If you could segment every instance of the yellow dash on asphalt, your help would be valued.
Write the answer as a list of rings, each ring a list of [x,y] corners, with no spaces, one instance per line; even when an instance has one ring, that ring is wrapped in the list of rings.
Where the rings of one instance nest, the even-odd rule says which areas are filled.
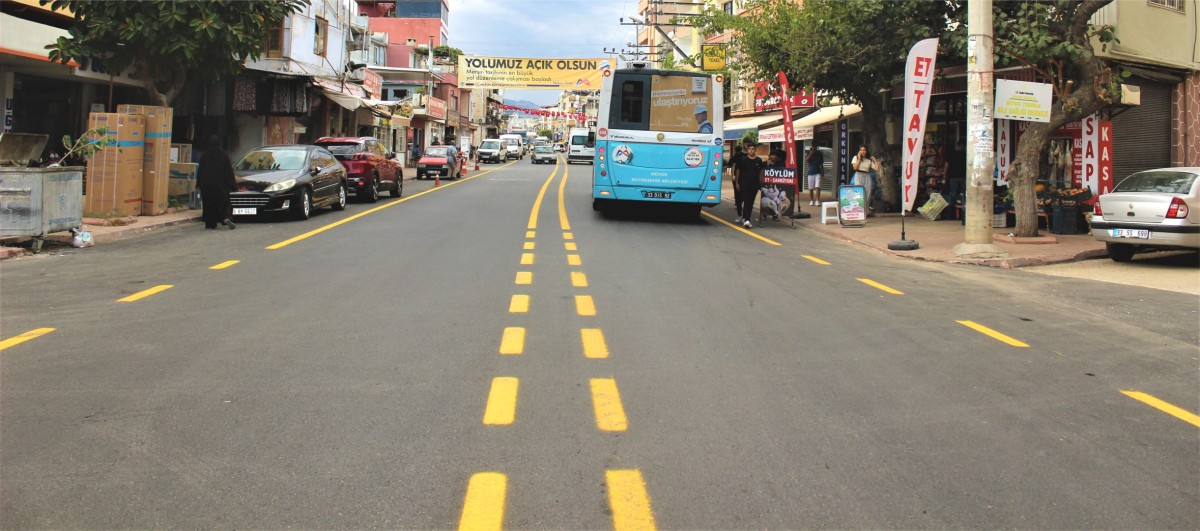
[[[210,267],[209,269],[214,270],[219,270],[227,268],[241,262],[237,260],[229,260],[216,265]]]
[[[1200,428],[1200,416],[1161,400],[1151,395],[1137,391],[1127,390],[1121,390],[1123,394],[1191,424]]]
[[[540,189],[533,205],[527,225],[527,229],[531,231],[535,230],[537,227],[537,219],[539,215],[541,205],[547,190],[550,184],[554,179],[559,169],[559,163],[556,164],[553,171]]]
[[[577,314],[581,316],[596,316],[596,310],[593,299],[590,295],[576,295],[575,300],[577,308]]]
[[[523,294],[514,294],[511,299],[509,310],[510,313],[528,313],[530,302],[530,296]]]
[[[513,377],[498,377],[493,379],[483,419],[484,425],[510,425],[514,422],[519,383],[518,379]]]
[[[863,283],[881,290],[888,293],[895,295],[903,295],[903,292],[871,280],[863,278],[858,278],[858,280]]]
[[[559,185],[557,199],[558,197],[558,214],[560,223],[560,227],[564,232],[571,230],[571,228],[565,206],[564,194],[565,188],[569,174],[569,166],[564,168],[563,177]]]
[[[534,231],[527,231],[524,236],[528,239],[532,239],[536,237],[536,232]]]
[[[803,257],[815,263],[822,265],[830,265],[830,263],[816,257],[815,257],[808,255],[803,255]]]
[[[520,265],[534,265],[534,253],[522,253],[520,261]]]
[[[529,241],[531,242],[524,242],[523,249],[526,250],[534,250],[537,243]]]
[[[515,284],[520,285],[528,285],[532,283],[533,276],[532,272],[523,271],[516,273]]]
[[[736,230],[759,240],[774,246],[781,246],[780,243],[760,235],[754,232],[724,220],[707,212],[701,212],[701,214],[713,220]]]
[[[601,329],[593,328],[585,328],[581,330],[581,341],[585,357],[591,359],[601,359],[608,358],[609,354],[608,348]]]
[[[640,530],[652,530],[656,528],[650,501],[643,478],[639,470],[635,469],[606,471],[606,483],[609,496],[610,507],[613,517],[613,525],[614,531]]]
[[[506,498],[507,476],[501,473],[495,472],[483,472],[472,475],[466,492],[463,509],[459,525],[459,531],[500,531],[503,527]]]
[[[0,342],[0,351],[4,350],[8,348],[44,335],[49,333],[55,331],[55,328],[40,328],[28,331]]]
[[[166,290],[172,288],[174,285],[159,285],[128,296],[117,300],[120,302],[133,302],[150,296]]]
[[[1003,334],[987,327],[971,321],[960,320],[956,322],[1010,345],[1024,348],[1030,345]]]
[[[563,239],[566,240],[573,240],[573,233],[569,232],[563,232]]]
[[[567,257],[568,264],[572,266],[581,266],[581,259],[579,255],[575,254],[568,254]]]
[[[564,246],[566,251],[577,251],[577,244],[574,242],[564,242]]]
[[[601,431],[616,432],[626,431],[628,425],[626,416],[620,398],[615,379],[594,378],[590,380],[590,384],[597,426]]]
[[[582,272],[571,272],[571,280],[573,287],[588,287],[588,282],[586,274]]]
[[[523,354],[526,328],[521,327],[505,327],[499,351],[500,354],[511,355]]]

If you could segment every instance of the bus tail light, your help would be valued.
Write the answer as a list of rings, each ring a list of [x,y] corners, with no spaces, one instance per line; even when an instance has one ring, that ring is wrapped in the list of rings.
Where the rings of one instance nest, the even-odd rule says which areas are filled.
[[[716,181],[717,178],[716,175],[712,175],[711,177],[710,175],[710,180],[712,181]]]
[[[607,173],[605,170],[601,170],[601,176],[604,177],[608,174]],[[601,193],[605,193],[607,192],[603,192]]]

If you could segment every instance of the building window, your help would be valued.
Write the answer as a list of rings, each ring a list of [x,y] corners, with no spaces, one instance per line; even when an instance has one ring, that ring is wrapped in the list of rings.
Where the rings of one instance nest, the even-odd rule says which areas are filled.
[[[1184,0],[1148,0],[1149,4],[1163,7],[1183,12],[1184,10]]]
[[[726,1],[723,5],[723,10],[726,14],[730,14],[730,15],[734,14],[734,10],[733,1]]]
[[[459,107],[459,99],[457,95],[452,95],[451,98],[451,110],[453,110],[457,111]]]
[[[276,30],[268,32],[265,48],[267,58],[283,58],[283,44],[285,31],[283,18],[281,19]]]
[[[325,56],[326,54],[328,37],[328,23],[326,19],[319,17],[315,20],[314,45],[314,54],[321,56]]]

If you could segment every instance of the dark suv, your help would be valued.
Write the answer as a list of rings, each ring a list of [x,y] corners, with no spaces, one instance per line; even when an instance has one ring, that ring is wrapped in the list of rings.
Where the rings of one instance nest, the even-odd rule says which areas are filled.
[[[403,171],[401,166],[379,140],[372,137],[321,137],[314,144],[329,150],[347,169],[347,190],[349,194],[372,204],[377,201],[382,189],[389,190],[392,197],[401,197],[403,190]]]

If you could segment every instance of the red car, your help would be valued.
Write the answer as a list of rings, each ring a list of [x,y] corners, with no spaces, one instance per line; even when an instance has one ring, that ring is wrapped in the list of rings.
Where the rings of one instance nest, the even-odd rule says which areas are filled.
[[[462,177],[462,166],[465,160],[455,146],[431,146],[422,154],[417,167],[417,180],[445,177],[449,179],[457,179]]]
[[[403,190],[403,171],[401,165],[393,158],[394,154],[388,151],[380,141],[372,137],[321,137],[314,144],[329,150],[347,170],[347,190],[349,194],[370,203],[377,202],[381,190],[389,190],[392,197],[401,197]]]

